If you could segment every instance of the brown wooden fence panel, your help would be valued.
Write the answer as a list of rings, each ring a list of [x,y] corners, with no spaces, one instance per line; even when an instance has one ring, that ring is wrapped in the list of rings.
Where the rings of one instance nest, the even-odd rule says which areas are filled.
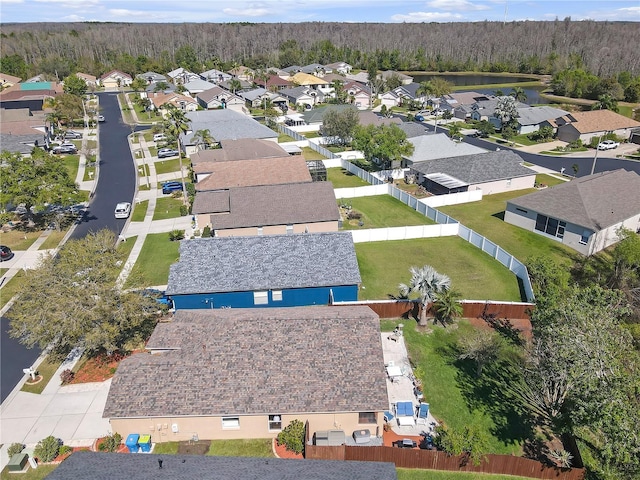
[[[378,447],[363,447],[355,446],[326,447],[306,446],[306,458],[333,460],[344,460],[367,461],[390,462],[401,468],[426,469],[514,475],[547,480],[584,480],[585,471],[581,468],[563,469],[548,467],[536,461],[520,457],[505,455],[487,455],[486,459],[477,466],[466,461],[465,457],[449,455],[444,452],[415,449],[402,449],[382,446]]]

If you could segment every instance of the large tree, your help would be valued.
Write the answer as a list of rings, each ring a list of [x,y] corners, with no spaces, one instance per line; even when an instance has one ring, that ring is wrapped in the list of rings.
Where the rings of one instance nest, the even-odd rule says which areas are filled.
[[[184,111],[172,105],[168,110],[167,120],[168,122],[165,128],[170,135],[176,139],[177,149],[179,153],[180,169],[183,192],[183,200],[186,205],[188,203],[183,164],[183,156],[180,141],[180,134],[188,132],[190,120],[186,116]]]
[[[429,309],[429,304],[435,301],[437,294],[445,291],[449,289],[451,285],[451,280],[447,275],[439,273],[430,265],[426,265],[420,268],[413,266],[409,269],[412,276],[408,284],[401,283],[398,287],[401,297],[407,298],[412,294],[417,294],[419,298],[421,305],[419,320],[419,324],[423,326],[427,325],[427,313]]]
[[[401,161],[403,157],[411,155],[414,150],[414,145],[407,141],[406,133],[394,124],[389,125],[384,124],[377,126],[373,125],[361,126],[357,126],[354,131],[354,139],[352,144],[355,149],[362,151],[366,159],[377,163],[383,166],[383,168],[390,168],[394,161]]]
[[[323,117],[322,134],[329,143],[334,144],[345,145],[351,141],[355,129],[359,122],[359,116],[356,108],[347,108],[343,110],[339,110],[336,108],[329,108],[326,112]]]
[[[83,96],[87,91],[87,86],[86,82],[75,74],[72,74],[65,78],[64,81],[63,91],[65,93],[77,96]]]
[[[64,353],[75,347],[81,347],[91,354],[102,352],[110,353],[135,347],[150,334],[155,324],[155,313],[159,309],[154,299],[136,292],[123,292],[115,285],[121,266],[126,258],[122,251],[117,249],[115,234],[107,229],[91,234],[82,239],[68,241],[58,253],[45,255],[38,266],[25,272],[25,287],[18,295],[16,301],[7,315],[10,320],[10,335],[29,347],[37,346],[41,348],[50,347],[56,352]]]

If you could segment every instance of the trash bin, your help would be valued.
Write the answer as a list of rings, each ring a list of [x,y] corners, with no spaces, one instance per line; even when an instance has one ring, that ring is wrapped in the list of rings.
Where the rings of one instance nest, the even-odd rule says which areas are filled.
[[[139,438],[138,443],[140,447],[140,451],[143,452],[147,452],[147,453],[151,451],[151,435],[145,434],[147,435],[141,435]]]
[[[139,441],[140,435],[138,434],[129,434],[126,440],[125,444],[127,447],[130,453],[137,453],[139,449]]]

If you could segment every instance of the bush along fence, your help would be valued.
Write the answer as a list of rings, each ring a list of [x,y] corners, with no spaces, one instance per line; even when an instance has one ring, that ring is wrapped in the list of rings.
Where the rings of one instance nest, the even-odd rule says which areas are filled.
[[[423,201],[405,192],[391,184],[388,184],[388,193],[408,206],[439,224],[459,224],[457,235],[468,242],[490,255],[515,274],[519,281],[527,302],[535,302],[535,297],[526,266],[512,255],[490,240],[465,226],[453,218],[428,205]],[[371,173],[367,172],[348,161],[341,159],[341,167],[372,185],[379,185],[385,182]]]

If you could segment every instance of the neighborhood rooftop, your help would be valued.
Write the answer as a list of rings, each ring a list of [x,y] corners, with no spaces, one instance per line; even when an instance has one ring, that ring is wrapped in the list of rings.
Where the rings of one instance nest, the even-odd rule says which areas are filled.
[[[252,118],[238,112],[228,109],[222,109],[220,110],[207,110],[191,112],[187,112],[186,116],[190,122],[190,133],[184,134],[181,138],[184,145],[190,144],[195,132],[208,129],[215,140],[252,138],[257,139],[277,139],[278,134],[269,128],[261,124]]]
[[[277,412],[284,414],[335,412],[381,411],[389,407],[378,316],[367,306],[305,307],[229,309],[178,310],[172,322],[158,324],[147,345],[147,349],[160,353],[153,354],[145,353],[136,354],[122,361],[112,382],[103,417],[127,418],[180,416],[255,415]]]
[[[313,287],[331,285],[350,285],[362,283],[360,275],[351,233],[346,232],[325,233],[196,239],[182,242],[180,246],[180,261],[171,266],[167,291],[168,295],[194,294],[214,291],[226,292]]]
[[[486,149],[474,146],[466,143],[453,141],[444,133],[420,135],[414,137],[408,138],[409,142],[414,145],[414,151],[410,156],[404,157],[410,161],[415,162],[429,161],[442,158],[461,156],[469,156],[486,152]]]

